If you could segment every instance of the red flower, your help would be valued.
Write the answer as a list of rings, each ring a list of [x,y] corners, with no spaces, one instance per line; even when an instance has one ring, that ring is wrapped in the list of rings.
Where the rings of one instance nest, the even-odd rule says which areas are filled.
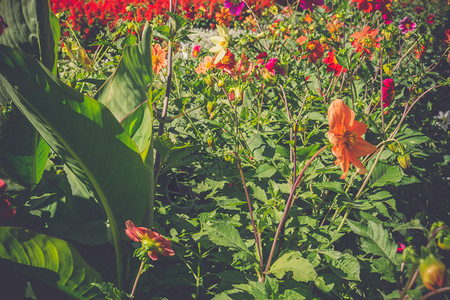
[[[14,217],[16,213],[16,210],[12,207],[11,202],[2,194],[6,191],[7,187],[7,186],[6,182],[1,179],[0,180],[0,225],[2,224],[1,219],[8,219]]]
[[[382,13],[383,20],[385,21],[385,24],[389,24],[392,23],[392,17],[393,13],[392,4],[392,0],[376,0],[377,4],[376,2],[375,8]]]
[[[322,44],[317,40],[313,40],[307,43],[306,50],[310,53],[307,55],[312,63],[316,63],[323,55],[324,54],[324,50]]]
[[[403,250],[407,247],[402,243],[398,242],[397,245],[398,243],[398,249],[397,247],[396,253],[401,254],[403,253]]]
[[[328,54],[328,56],[323,59],[323,62],[328,65],[327,66],[326,72],[328,73],[333,71],[335,74],[335,76],[338,76],[341,72],[345,73],[347,70],[340,65],[339,64],[337,60],[333,51],[329,51]]]
[[[5,181],[1,179],[0,180],[0,194],[6,191],[7,185]]]
[[[194,45],[192,53],[193,58],[194,57],[198,57],[199,53],[201,49],[201,46],[199,45]]]
[[[392,79],[390,78],[386,78],[388,79],[383,80],[382,94],[383,107],[388,107],[394,98],[395,94],[395,85]]]
[[[267,53],[265,52],[260,52],[260,54],[255,58],[258,59],[265,59],[267,57]]]
[[[367,13],[370,13],[375,11],[375,7],[372,4],[373,1],[371,0],[353,0],[353,2],[357,2],[357,7],[358,9],[363,11]]]
[[[426,22],[429,24],[433,24],[435,21],[434,15],[432,14],[431,14],[427,17]]]
[[[446,38],[445,36],[444,42],[448,44],[450,43],[450,29],[446,29],[445,32]]]
[[[423,12],[424,8],[421,6],[417,6],[419,7],[416,7],[414,11],[415,11],[416,14],[421,14]]]
[[[153,260],[157,260],[158,256],[158,253],[164,256],[173,256],[174,252],[171,247],[172,242],[155,231],[148,229],[144,227],[137,227],[132,221],[128,220],[126,223],[126,228],[125,232],[130,239],[136,242],[141,242],[143,247],[145,247],[148,252],[148,256]]]

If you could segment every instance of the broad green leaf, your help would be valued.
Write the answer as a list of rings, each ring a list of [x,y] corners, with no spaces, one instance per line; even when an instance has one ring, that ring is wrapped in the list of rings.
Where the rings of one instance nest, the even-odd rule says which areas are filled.
[[[357,259],[353,256],[347,253],[343,253],[336,251],[321,251],[320,253],[326,256],[327,261],[330,265],[331,270],[342,278],[349,280],[353,280],[360,281],[360,266]]]
[[[152,124],[153,122],[151,114],[146,101],[142,103],[122,120],[121,124],[124,129],[133,140],[136,144],[138,148],[141,153],[148,148],[152,137]]]
[[[151,84],[153,79],[152,62],[151,43],[152,35],[150,27],[147,23],[143,32],[141,44],[133,46],[127,46],[123,49],[123,53],[120,61],[115,71],[97,93],[95,97],[98,101],[106,105],[109,109],[119,121],[123,120],[127,115],[136,109],[140,105],[147,100],[147,94],[149,90],[149,84]]]
[[[20,271],[54,286],[71,296],[78,299],[102,299],[98,290],[91,283],[98,283],[102,281],[99,273],[87,264],[75,248],[65,241],[60,239],[45,235],[36,233],[26,229],[13,227],[0,227],[0,257],[3,262],[7,262],[13,267]]]
[[[0,44],[7,45],[29,54],[42,61],[47,68],[56,74],[58,43],[59,39],[59,22],[51,11],[47,0],[3,0],[0,6],[0,14],[8,26],[0,37]],[[46,144],[26,118],[18,112],[14,112],[14,116],[1,124],[1,131],[5,132],[5,136],[0,138],[0,149],[1,163],[9,177],[27,186],[33,187],[38,184],[42,176],[50,148]],[[9,97],[0,91],[0,106],[10,101]]]
[[[256,268],[258,267],[258,264],[255,255],[247,251],[242,251],[235,253],[233,256],[233,261],[231,265],[233,267],[241,271],[243,271]]]
[[[342,187],[342,183],[333,181],[331,183],[331,181],[329,182],[323,182],[313,183],[313,185],[321,190],[325,190],[324,189],[332,191],[339,194],[345,194],[345,193]]]
[[[78,178],[92,190],[102,204],[108,217],[113,235],[116,250],[119,251],[119,235],[118,226],[123,226],[126,220],[131,219],[137,224],[142,223],[147,204],[148,190],[144,165],[139,152],[136,146],[111,113],[105,106],[91,98],[78,93],[59,81],[40,63],[30,56],[8,47],[0,45],[0,82],[1,86],[15,104],[50,146],[62,159]],[[118,263],[118,269],[122,265]]]
[[[361,246],[364,251],[368,253],[381,256],[387,259],[393,264],[395,257],[397,248],[396,244],[392,238],[384,228],[381,224],[370,221],[368,221],[368,226],[357,223],[348,219],[347,220],[351,230],[355,233],[363,237],[361,240]]]
[[[259,161],[264,159],[264,155],[263,154],[266,146],[265,145],[262,137],[261,134],[255,134],[257,133],[250,135],[249,139],[247,140],[247,144],[250,150],[255,161]]]
[[[401,167],[395,166],[391,166],[387,164],[382,163],[378,163],[372,175],[369,180],[371,187],[382,187],[386,185],[399,182],[403,178],[403,173],[400,168]]]
[[[277,168],[271,165],[267,164],[263,164],[257,167],[254,177],[264,178],[270,178],[277,172]]]
[[[73,90],[59,81],[38,62],[31,57],[5,46],[0,46],[0,82],[14,103],[31,122],[51,147],[63,160],[79,179],[91,189],[101,201],[110,218],[116,217],[121,225],[128,219],[133,219],[138,225],[142,220],[146,203],[147,187],[143,163],[136,146],[106,107],[88,96],[84,96]]]
[[[336,275],[332,273],[327,273],[323,274],[319,274],[314,281],[316,286],[322,291],[326,293],[333,291],[341,290],[340,289],[342,285],[340,278]]]
[[[42,62],[49,70],[53,70],[57,59],[55,49],[55,37],[52,29],[57,27],[53,23],[50,18],[51,13],[48,0],[2,0],[0,7],[0,14],[8,26],[0,37],[0,44],[7,45],[23,52],[31,55]]]
[[[206,226],[206,230],[209,237],[211,241],[217,245],[231,248],[237,250],[245,251],[246,252],[250,252],[239,234],[238,230],[230,224],[221,222],[219,223],[215,223]]]
[[[304,259],[298,251],[289,251],[276,260],[270,268],[270,272],[274,274],[278,279],[282,279],[286,272],[293,271],[293,277],[295,280],[305,282],[312,281],[318,276],[312,265],[307,259]]]

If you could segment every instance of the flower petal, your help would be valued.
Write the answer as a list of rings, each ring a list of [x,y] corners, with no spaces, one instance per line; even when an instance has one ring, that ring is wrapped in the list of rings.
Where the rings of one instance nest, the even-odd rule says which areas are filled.
[[[374,153],[377,149],[378,148],[366,141],[360,137],[356,137],[356,141],[354,145],[352,147],[350,151],[355,157],[359,157],[367,155]]]

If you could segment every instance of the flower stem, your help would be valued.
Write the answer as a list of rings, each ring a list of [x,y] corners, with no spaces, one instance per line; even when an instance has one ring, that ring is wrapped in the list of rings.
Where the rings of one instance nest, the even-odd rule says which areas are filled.
[[[137,275],[130,295],[130,300],[134,298],[134,294],[137,286],[138,281],[142,272],[143,268],[145,264],[145,263],[146,262],[142,261]]]
[[[322,152],[327,148],[327,144],[314,154],[306,164],[301,172],[298,176],[293,185],[287,202],[286,207],[281,220],[278,226],[274,239],[269,256],[266,267],[264,273],[267,274],[269,270],[273,257],[277,243],[281,230],[284,226],[290,209],[293,203],[295,191],[300,183],[303,176],[306,170],[309,166],[319,155]]]

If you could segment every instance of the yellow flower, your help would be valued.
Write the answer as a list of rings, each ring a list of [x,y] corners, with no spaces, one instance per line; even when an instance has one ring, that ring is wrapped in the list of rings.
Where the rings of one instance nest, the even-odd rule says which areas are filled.
[[[215,53],[216,53],[216,57],[214,63],[215,64],[222,60],[225,55],[227,51],[229,38],[229,34],[228,30],[226,26],[219,26],[217,27],[219,35],[220,36],[214,36],[210,38],[211,41],[215,46],[210,49],[209,51]]]

